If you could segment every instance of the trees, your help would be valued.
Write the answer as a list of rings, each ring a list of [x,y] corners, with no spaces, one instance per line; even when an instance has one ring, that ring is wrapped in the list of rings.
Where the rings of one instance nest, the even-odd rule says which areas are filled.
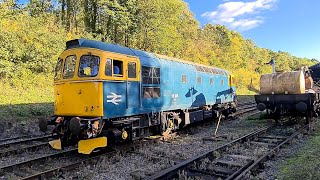
[[[0,74],[0,78],[7,77],[12,77],[19,69],[21,70],[25,69],[35,73],[52,72],[54,65],[59,53],[63,50],[66,39],[64,35],[64,31],[54,23],[54,16],[34,16],[35,14],[31,15],[26,11],[16,11],[13,16],[3,12],[7,11],[11,12],[12,11],[3,9],[2,14],[0,14]]]
[[[245,39],[237,32],[229,30],[226,26],[207,24],[201,28],[186,3],[180,0],[60,0],[56,1],[38,0],[31,0],[24,7],[13,0],[0,1],[0,78],[9,78],[16,74],[17,70],[32,73],[51,73],[59,53],[64,49],[65,41],[75,38],[84,37],[115,43],[152,52],[168,55],[195,62],[219,67],[227,69],[240,77],[240,86],[246,87],[252,77],[257,86],[260,74],[271,72],[271,67],[264,64],[272,58],[276,58],[277,70],[293,70],[305,65],[311,65],[318,61],[295,57],[286,52],[274,52],[264,48],[260,48],[251,40]]]
[[[138,13],[137,0],[121,0],[117,1],[103,0],[99,0],[98,3],[98,16],[97,14],[98,19],[96,22],[98,27],[98,31],[94,32],[102,35],[102,40],[106,41],[110,41],[114,43],[122,44],[126,46],[132,46],[134,42],[134,38],[137,32],[137,28],[139,21],[140,23],[140,19],[137,15]]]
[[[140,21],[138,28],[137,40],[134,47],[148,51],[165,54],[173,56],[178,56],[183,48],[183,36],[185,32],[186,23],[190,19],[190,15],[187,8],[186,4],[180,0],[139,0],[138,3],[139,10],[138,17]]]

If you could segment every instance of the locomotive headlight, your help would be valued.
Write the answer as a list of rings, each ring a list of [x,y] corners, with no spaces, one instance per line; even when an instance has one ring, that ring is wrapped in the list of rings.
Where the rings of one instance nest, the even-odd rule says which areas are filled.
[[[127,139],[128,135],[127,131],[124,130],[122,133],[122,138],[123,140]]]

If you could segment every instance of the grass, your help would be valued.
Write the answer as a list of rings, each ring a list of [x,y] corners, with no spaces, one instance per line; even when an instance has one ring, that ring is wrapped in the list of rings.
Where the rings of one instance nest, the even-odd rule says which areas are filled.
[[[35,103],[31,104],[26,104],[6,105],[0,105],[0,121],[6,121],[10,120],[19,121],[24,121],[37,118],[41,116],[45,116],[47,117],[51,115],[53,115],[53,103]]]
[[[237,95],[237,100],[240,102],[250,102],[254,101],[254,95],[258,93],[255,93],[257,92],[251,91],[247,88],[240,87],[239,89],[238,87],[236,91]]]
[[[40,116],[49,116],[53,114],[53,81],[52,75],[34,75],[30,75],[3,80],[0,80],[0,98],[0,121],[15,120],[27,120],[32,118],[36,118]]]
[[[252,95],[250,96],[257,94],[257,92],[249,90],[250,89],[243,87],[239,87],[241,88],[237,88],[236,91],[237,95]]]
[[[251,123],[256,123],[265,124],[271,121],[270,120],[270,119],[266,113],[264,113],[260,112],[260,113],[249,116],[246,120]]]
[[[237,99],[239,103],[247,102],[251,102],[255,101],[254,96],[252,95],[237,95]]]
[[[53,102],[53,78],[50,74],[49,76],[45,75],[30,75],[27,77],[19,77],[8,79],[0,80],[0,94],[0,105],[20,104],[39,103],[44,103]]]
[[[297,155],[294,155],[296,156],[290,158],[280,165],[279,170],[279,176],[278,174],[279,179],[310,179],[319,180],[320,178],[320,125],[318,122],[315,128],[315,133],[303,148],[298,151]]]

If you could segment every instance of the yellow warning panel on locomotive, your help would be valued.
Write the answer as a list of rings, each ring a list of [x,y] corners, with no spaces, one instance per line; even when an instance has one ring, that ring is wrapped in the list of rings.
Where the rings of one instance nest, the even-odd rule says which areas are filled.
[[[101,147],[106,147],[107,145],[107,138],[105,137],[98,137],[100,138],[96,138],[84,140],[80,140],[78,143],[78,153],[85,154],[89,154],[95,149]]]
[[[75,82],[66,82],[59,84],[55,84],[54,90],[55,92],[55,115],[62,116],[83,116],[92,117],[103,116],[103,111],[102,82],[81,82],[83,81]]]

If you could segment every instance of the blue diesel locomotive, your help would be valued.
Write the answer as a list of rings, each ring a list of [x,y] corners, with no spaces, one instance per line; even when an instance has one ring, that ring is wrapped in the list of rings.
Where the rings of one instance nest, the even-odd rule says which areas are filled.
[[[90,154],[95,148],[104,147],[117,141],[129,141],[151,135],[178,129],[194,122],[217,117],[221,114],[227,116],[235,111],[236,105],[236,90],[233,76],[228,71],[177,59],[107,43],[84,39],[77,39],[66,42],[66,49],[59,58],[55,69],[54,86],[54,116],[49,120],[40,119],[39,126],[42,131],[47,131],[47,125],[55,125],[54,132],[59,138],[50,142],[51,146],[57,149],[72,145],[78,145],[79,153]]]

